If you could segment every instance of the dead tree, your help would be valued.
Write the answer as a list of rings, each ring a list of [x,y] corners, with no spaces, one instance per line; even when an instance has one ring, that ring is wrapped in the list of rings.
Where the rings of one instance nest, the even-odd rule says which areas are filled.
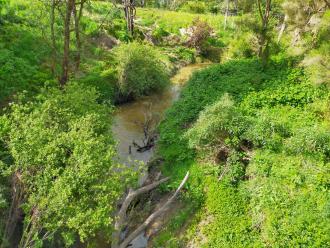
[[[120,238],[120,234],[123,229],[127,224],[127,211],[130,205],[135,198],[140,195],[148,192],[154,189],[160,185],[161,184],[169,180],[169,178],[165,178],[158,181],[143,187],[136,190],[134,190],[130,189],[125,199],[122,204],[120,209],[116,216],[115,229],[112,236],[112,247],[118,247],[119,242],[121,241]]]
[[[152,113],[152,105],[149,105],[145,111],[144,114],[144,122],[135,122],[135,124],[139,126],[143,131],[144,136],[142,140],[142,145],[140,145],[134,141],[132,143],[135,148],[137,148],[137,152],[144,152],[150,150],[155,144],[157,136],[156,132],[155,127],[157,127],[160,121],[159,117]]]
[[[285,15],[283,22],[280,28],[277,40],[277,43],[279,43],[281,39],[287,24],[288,19],[288,15]]]
[[[121,242],[120,238],[120,234],[126,224],[127,220],[127,210],[131,203],[136,197],[140,195],[148,192],[152,190],[161,184],[169,180],[169,178],[165,178],[136,190],[130,190],[123,203],[117,215],[115,226],[115,230],[112,243],[112,248],[126,248],[133,239],[135,238],[143,231],[158,217],[165,213],[168,209],[171,204],[176,198],[186,182],[189,176],[189,171],[187,173],[179,186],[175,192],[166,202],[163,206],[154,212],[139,226],[130,234],[125,238]]]

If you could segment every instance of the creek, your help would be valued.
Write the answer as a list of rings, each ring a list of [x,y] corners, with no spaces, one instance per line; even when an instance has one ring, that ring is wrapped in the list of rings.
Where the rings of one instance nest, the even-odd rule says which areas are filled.
[[[134,147],[133,142],[142,145],[145,135],[142,124],[152,117],[151,119],[156,120],[151,123],[151,129],[155,129],[157,125],[163,119],[165,112],[171,105],[174,101],[178,99],[181,90],[184,85],[189,79],[194,72],[211,64],[209,63],[195,63],[181,68],[171,79],[171,84],[167,89],[162,92],[143,97],[133,102],[131,102],[118,106],[115,112],[113,127],[112,127],[114,136],[117,142],[117,146],[118,160],[128,166],[134,166],[138,163],[148,164],[154,153],[154,147],[143,152],[138,152],[136,147]],[[143,248],[147,247],[148,239],[143,232],[138,237],[133,240],[129,247],[132,248]],[[97,237],[97,247],[102,248],[109,247],[102,237]],[[140,175],[140,185],[142,185],[148,175]]]
[[[120,162],[128,164],[133,161],[141,161],[147,164],[153,156],[154,150],[153,148],[144,152],[138,152],[132,143],[135,142],[142,145],[144,137],[143,123],[150,119],[153,119],[150,129],[154,129],[155,127],[164,116],[165,112],[175,100],[179,97],[182,86],[186,83],[192,74],[194,72],[209,65],[209,63],[199,63],[186,66],[180,69],[171,79],[171,84],[167,89],[160,93],[154,94],[150,96],[143,97],[135,101],[119,106],[115,114],[113,128],[113,134],[118,143],[117,149]]]

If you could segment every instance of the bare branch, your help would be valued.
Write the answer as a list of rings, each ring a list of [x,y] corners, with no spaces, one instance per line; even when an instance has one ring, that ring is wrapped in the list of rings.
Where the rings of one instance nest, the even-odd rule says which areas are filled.
[[[286,27],[286,24],[288,20],[288,15],[285,15],[285,17],[280,29],[279,34],[277,39],[277,43],[279,43],[281,39],[283,34]]]
[[[126,215],[127,210],[132,201],[138,196],[140,195],[148,192],[159,186],[161,184],[169,180],[171,178],[167,177],[160,180],[143,187],[139,188],[140,189],[134,190],[130,189],[128,194],[124,201],[118,214],[119,219],[122,220],[119,222],[122,222]]]
[[[152,190],[161,184],[169,180],[169,177],[167,177],[143,187],[139,188],[140,189],[134,190],[130,189],[116,217],[115,227],[115,231],[113,232],[112,239],[112,247],[114,248],[118,247],[120,240],[120,233],[125,225],[126,223],[127,215],[126,217],[127,210],[130,205],[135,198],[140,195],[148,192]]]
[[[170,205],[175,199],[178,195],[181,190],[188,179],[189,177],[189,173],[188,171],[186,175],[179,186],[173,195],[167,201],[162,207],[153,213],[136,229],[120,244],[119,248],[126,248],[133,239],[135,238],[153,222],[157,217],[161,215],[167,210]]]

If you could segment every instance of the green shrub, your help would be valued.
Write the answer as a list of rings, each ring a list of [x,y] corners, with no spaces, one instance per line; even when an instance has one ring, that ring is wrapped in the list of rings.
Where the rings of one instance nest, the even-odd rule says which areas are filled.
[[[119,100],[118,97],[116,85],[117,79],[115,69],[111,68],[107,70],[103,70],[103,68],[94,67],[86,76],[80,79],[79,78],[79,82],[85,85],[85,86],[94,87],[99,91],[100,96],[98,100],[104,103],[108,103],[112,104]]]
[[[199,14],[206,13],[207,9],[205,2],[199,1],[187,1],[181,8],[182,11],[186,11],[187,12]]]
[[[135,98],[152,93],[152,92],[161,90],[169,84],[169,73],[164,63],[161,59],[161,56],[157,50],[150,46],[134,42],[127,44],[123,44],[116,48],[114,53],[118,64],[118,87],[123,97],[127,99],[131,98]]]
[[[24,208],[25,218],[24,222],[28,223],[36,208],[39,212],[38,217],[33,217],[32,230],[30,225],[24,225],[24,233],[32,231],[35,238],[39,237],[41,230],[46,230],[63,234],[69,246],[78,233],[82,241],[93,236],[101,230],[110,234],[113,220],[111,216],[116,207],[116,203],[130,179],[134,178],[135,173],[117,163],[114,159],[116,155],[116,149],[111,130],[111,108],[105,105],[96,103],[99,95],[94,88],[86,87],[76,83],[70,83],[64,91],[54,88],[46,89],[31,102],[24,104],[13,104],[8,119],[10,123],[8,136],[5,140],[14,161],[11,168],[12,172],[19,171],[24,189],[25,197]]]
[[[192,49],[181,46],[177,46],[176,48],[170,50],[169,60],[174,63],[180,62],[184,62],[186,64],[191,64],[195,62],[196,53],[195,49]]]
[[[202,49],[201,54],[203,57],[215,63],[219,63],[221,60],[223,49],[221,49],[221,48],[209,45],[205,45]]]
[[[257,54],[256,45],[256,41],[252,35],[248,33],[246,34],[240,34],[238,39],[234,39],[230,42],[226,52],[226,59],[232,59],[247,58],[251,58]]]
[[[193,148],[199,148],[206,147],[209,149],[215,149],[219,146],[224,146],[225,139],[232,138],[241,134],[244,126],[248,126],[246,122],[241,114],[234,105],[234,103],[226,93],[219,101],[212,105],[208,106],[205,110],[201,112],[198,119],[193,126],[189,129],[185,135],[189,140],[189,145]]]
[[[166,30],[164,26],[162,25],[163,26],[158,26],[152,31],[152,35],[154,39],[158,42],[161,42],[163,38],[169,35],[170,33]]]

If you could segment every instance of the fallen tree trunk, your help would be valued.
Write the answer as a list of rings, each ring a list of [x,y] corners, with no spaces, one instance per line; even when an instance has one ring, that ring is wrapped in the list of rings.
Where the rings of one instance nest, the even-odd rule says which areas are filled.
[[[160,185],[161,184],[169,180],[169,176],[165,178],[135,190],[130,189],[125,199],[122,204],[120,209],[116,217],[115,228],[115,230],[112,236],[112,248],[117,248],[120,241],[120,234],[123,228],[125,227],[127,218],[127,211],[130,205],[135,198],[140,195],[148,192],[154,189]]]
[[[175,192],[160,209],[157,210],[153,213],[137,228],[126,238],[124,240],[119,246],[119,248],[126,248],[133,239],[135,238],[144,230],[158,217],[167,211],[168,208],[178,195],[181,190],[188,179],[189,175],[188,171],[187,173],[179,186]]]

